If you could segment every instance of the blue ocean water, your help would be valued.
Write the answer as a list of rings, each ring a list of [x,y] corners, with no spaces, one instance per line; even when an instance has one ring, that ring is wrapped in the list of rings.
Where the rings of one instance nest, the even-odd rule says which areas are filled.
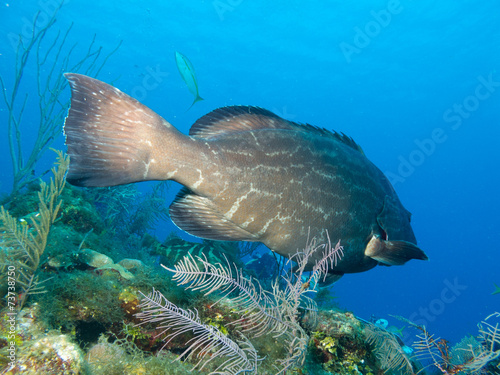
[[[269,109],[290,120],[308,123],[346,133],[362,146],[366,154],[391,180],[404,205],[413,213],[413,227],[420,246],[430,257],[429,262],[413,261],[401,267],[380,267],[361,274],[345,275],[332,289],[341,306],[368,320],[372,314],[401,326],[390,314],[402,316],[427,326],[430,332],[454,342],[468,334],[476,334],[478,321],[500,308],[500,295],[492,295],[495,283],[500,285],[498,244],[500,201],[497,187],[500,183],[497,148],[500,137],[500,4],[494,0],[474,1],[431,0],[347,1],[274,1],[246,0],[117,2],[72,0],[64,2],[52,31],[65,30],[73,22],[68,44],[83,54],[94,36],[105,52],[111,52],[121,40],[122,45],[101,71],[99,78],[136,97],[185,133],[197,118],[218,107],[237,104],[256,105]],[[35,15],[40,10],[39,27],[59,3],[53,0],[4,2],[0,3],[0,73],[9,89],[12,85],[16,56],[13,36],[20,34],[27,38]],[[186,111],[194,99],[177,72],[175,50],[188,57],[195,67],[201,96],[206,99]],[[2,161],[0,191],[10,193],[12,177],[6,132],[6,107],[0,100],[0,157]],[[33,142],[39,119],[36,104],[29,101],[23,119],[23,141],[27,148]],[[23,78],[23,89],[33,98],[36,94],[36,69],[31,64]],[[165,222],[154,234],[163,239],[175,226]],[[39,164],[38,171],[49,168],[54,157],[48,153]],[[53,147],[64,149],[62,134],[54,142]]]

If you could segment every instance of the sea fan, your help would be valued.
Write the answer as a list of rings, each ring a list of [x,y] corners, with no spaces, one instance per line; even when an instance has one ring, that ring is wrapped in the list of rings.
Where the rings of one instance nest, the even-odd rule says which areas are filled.
[[[276,375],[285,374],[289,370],[299,365],[302,365],[305,359],[306,352],[309,339],[309,336],[301,329],[296,329],[291,332],[287,332],[286,337],[284,341],[285,347],[288,347],[288,355],[283,359],[277,361],[279,365]]]
[[[386,371],[399,371],[404,374],[413,374],[413,368],[410,360],[397,340],[396,336],[392,333],[371,323],[367,323],[365,326],[365,334],[367,342],[374,346],[374,351],[381,364],[382,369]]]
[[[270,294],[262,288],[258,282],[244,276],[242,270],[238,270],[227,262],[227,267],[219,263],[215,265],[209,263],[205,257],[194,257],[189,253],[171,269],[163,266],[166,269],[174,273],[173,279],[180,285],[186,285],[186,288],[203,292],[207,295],[216,292],[223,296],[213,304],[215,305],[222,299],[235,292],[235,296],[231,299],[234,309],[243,314],[241,318],[231,323],[238,326],[242,331],[255,337],[274,332],[279,334],[287,330],[287,324],[283,320],[278,306]]]
[[[258,281],[246,276],[226,259],[226,266],[220,263],[212,264],[205,257],[193,256],[189,253],[172,268],[162,267],[174,273],[173,278],[178,284],[206,294],[218,293],[222,296],[214,304],[227,297],[242,316],[232,323],[242,331],[255,337],[265,334],[273,334],[275,338],[280,336],[284,346],[288,349],[286,358],[277,361],[279,365],[278,374],[283,374],[289,369],[303,364],[309,337],[299,323],[299,308],[313,314],[317,310],[316,303],[305,293],[314,292],[318,280],[334,266],[342,254],[340,243],[332,247],[330,241],[325,245],[316,246],[314,239],[302,251],[290,259],[297,263],[294,271],[282,276],[273,283],[271,292],[264,290]],[[214,373],[225,374],[256,373],[258,360],[256,351],[246,338],[237,344],[214,327],[201,323],[197,311],[184,310],[172,304],[160,292],[154,291],[141,304],[142,311],[137,316],[145,322],[160,323],[160,335],[166,334],[164,347],[174,338],[187,332],[193,333],[194,337],[188,341],[189,348],[182,353],[181,358],[191,358],[196,357],[198,361],[195,367],[201,369],[216,358],[228,356]],[[314,267],[307,281],[303,282],[305,270],[308,266],[311,255],[320,249],[323,249],[323,258]],[[203,359],[203,355],[210,352],[211,357]]]
[[[496,312],[487,317],[479,326],[479,341],[472,339],[465,339],[450,349],[447,341],[439,338],[434,338],[434,335],[429,334],[425,327],[413,324],[414,327],[422,331],[422,334],[418,335],[419,340],[415,345],[417,356],[421,359],[426,359],[430,361],[429,366],[433,366],[439,369],[443,373],[447,374],[468,373],[478,373],[500,357],[500,322],[492,323],[492,320],[500,318],[500,313]]]
[[[464,365],[466,369],[472,372],[481,370],[490,363],[500,357],[500,324],[498,321],[500,317],[500,313],[496,312],[487,317],[486,319],[479,324],[479,328],[480,338],[482,342],[481,350],[472,352],[475,358]],[[494,318],[498,319],[496,323],[491,323]]]
[[[279,310],[286,321],[293,322],[292,328],[296,329],[298,309],[301,308],[309,314],[309,321],[315,322],[317,318],[317,305],[315,301],[306,294],[311,293],[315,293],[319,281],[325,278],[329,271],[334,268],[343,255],[343,248],[338,240],[336,245],[332,246],[328,233],[326,232],[328,243],[317,245],[316,239],[308,240],[306,246],[303,251],[296,254],[289,259],[288,263],[295,262],[294,272],[290,272],[286,277],[282,277],[282,280],[277,279],[273,285],[273,297],[277,302]],[[314,265],[311,273],[305,282],[303,282],[310,259],[316,251],[322,251],[322,258]]]
[[[235,374],[244,372],[250,374],[256,374],[258,355],[252,344],[246,339],[236,343],[221,332],[216,327],[202,323],[199,318],[197,311],[185,310],[178,307],[170,302],[159,292],[154,290],[146,297],[143,293],[144,299],[140,307],[142,312],[136,315],[146,323],[158,323],[157,329],[162,330],[157,336],[165,335],[163,348],[176,337],[187,332],[192,332],[195,337],[187,342],[188,347],[176,360],[194,358],[199,359],[193,369],[202,369],[209,363],[220,357],[224,361],[210,374]],[[205,355],[210,352],[210,356]]]
[[[51,169],[54,176],[48,185],[44,180],[40,184],[38,211],[36,214],[32,214],[28,220],[21,221],[14,217],[1,205],[0,210],[0,270],[3,271],[0,276],[0,283],[7,275],[6,268],[16,273],[16,281],[21,296],[17,302],[16,309],[21,310],[29,295],[41,293],[45,293],[43,282],[39,282],[37,273],[42,257],[47,246],[49,233],[53,224],[57,219],[62,202],[60,198],[66,182],[65,175],[69,165],[69,157],[60,151],[55,151],[57,155],[56,167]]]
[[[316,280],[313,281],[317,282],[323,275],[323,280],[328,275],[329,270],[333,269],[344,255],[343,248],[340,244],[340,239],[335,246],[332,246],[328,231],[326,231],[327,240],[328,242],[324,244],[316,245],[316,242],[314,238],[306,247],[306,251],[310,253],[305,257],[308,258],[315,252],[319,250],[323,250],[322,258],[317,262],[313,268],[313,273],[312,277]]]

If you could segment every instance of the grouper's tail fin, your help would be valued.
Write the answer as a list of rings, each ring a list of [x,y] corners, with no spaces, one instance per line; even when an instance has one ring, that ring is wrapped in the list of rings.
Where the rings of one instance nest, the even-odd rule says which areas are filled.
[[[71,163],[66,181],[79,186],[110,186],[148,180],[160,179],[159,157],[155,157],[155,145],[163,138],[168,138],[170,132],[178,132],[167,121],[139,102],[117,89],[103,82],[80,74],[64,73],[71,86],[71,105],[63,127]]]

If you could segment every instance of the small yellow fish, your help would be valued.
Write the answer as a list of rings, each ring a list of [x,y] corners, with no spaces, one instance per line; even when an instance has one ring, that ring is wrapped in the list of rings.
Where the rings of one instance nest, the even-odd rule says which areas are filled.
[[[186,84],[189,90],[195,97],[194,101],[188,109],[190,109],[195,103],[199,101],[204,100],[199,94],[198,86],[194,68],[192,64],[187,57],[180,53],[176,51],[175,54],[177,67],[181,76],[183,80]]]

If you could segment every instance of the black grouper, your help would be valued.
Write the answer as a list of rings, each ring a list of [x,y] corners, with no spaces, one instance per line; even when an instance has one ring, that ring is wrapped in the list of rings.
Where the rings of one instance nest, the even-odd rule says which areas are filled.
[[[71,184],[82,186],[110,186],[149,180],[173,180],[185,186],[170,207],[171,218],[178,227],[192,235],[207,239],[231,241],[258,241],[285,257],[290,256],[305,247],[309,234],[324,242],[328,236],[333,240],[341,239],[345,255],[331,271],[330,282],[344,274],[369,270],[378,264],[401,265],[411,259],[427,259],[425,253],[416,246],[416,240],[410,224],[410,213],[403,207],[390,183],[380,170],[366,158],[361,149],[349,136],[307,125],[299,124],[285,120],[265,109],[247,106],[233,106],[216,109],[195,122],[188,135],[182,134],[169,123],[144,105],[110,85],[86,76],[68,73],[66,77],[72,88],[71,106],[64,127],[70,163],[67,179]],[[322,254],[308,264],[313,265]]]

